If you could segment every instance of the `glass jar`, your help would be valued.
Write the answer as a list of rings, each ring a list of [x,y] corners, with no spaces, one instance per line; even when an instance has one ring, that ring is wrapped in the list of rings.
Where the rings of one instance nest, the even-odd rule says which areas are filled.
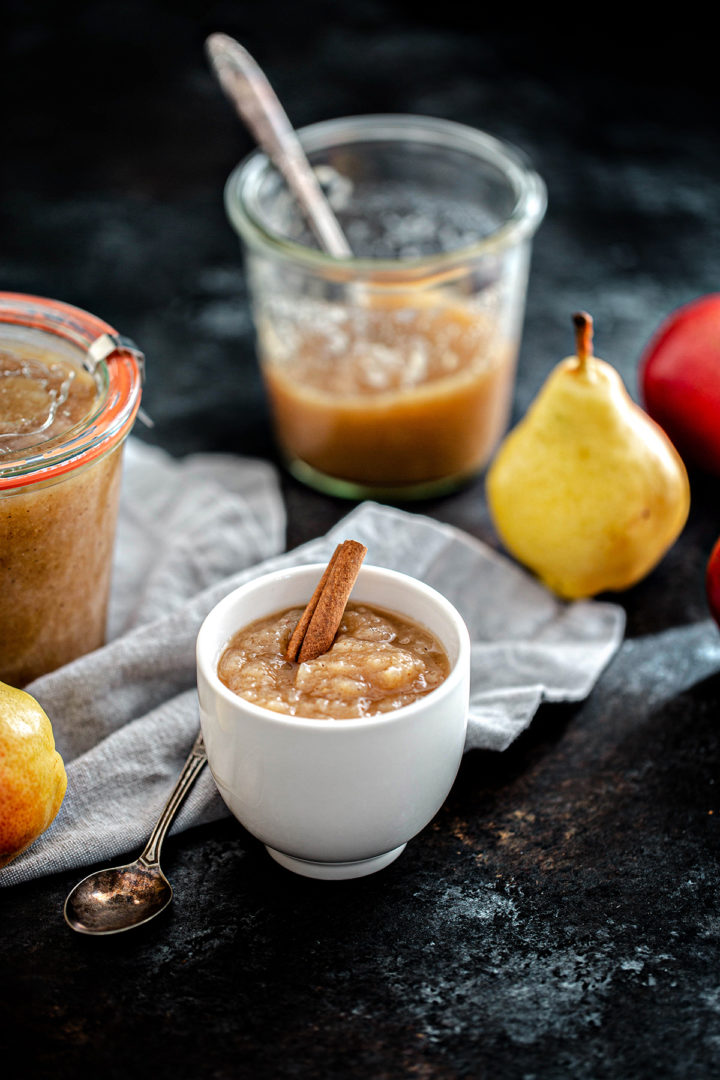
[[[228,215],[243,243],[261,367],[278,443],[290,471],[303,481],[328,493],[355,498],[379,496],[403,499],[429,496],[461,485],[485,466],[506,427],[510,416],[532,237],[546,210],[545,185],[519,152],[487,134],[463,125],[426,117],[390,115],[337,119],[300,130],[300,139],[354,253],[351,258],[335,258],[319,250],[295,201],[277,170],[262,152],[255,152],[229,176],[225,196]]]
[[[59,301],[13,293],[0,293],[0,680],[19,687],[104,643],[121,472],[122,447],[139,409],[144,360],[133,344],[96,316]]]

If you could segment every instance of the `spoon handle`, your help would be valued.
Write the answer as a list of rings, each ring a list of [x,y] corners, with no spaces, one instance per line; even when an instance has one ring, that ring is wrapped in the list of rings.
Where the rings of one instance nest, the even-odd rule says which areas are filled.
[[[281,104],[262,70],[243,46],[225,33],[213,33],[206,40],[206,48],[219,82],[260,145],[272,159],[305,212],[321,246],[334,257],[347,258],[352,256],[352,251],[306,157],[299,140]]]
[[[207,761],[207,756],[202,731],[197,736],[191,751],[158,820],[138,861],[149,867],[159,865],[160,849],[169,828],[182,802]]]

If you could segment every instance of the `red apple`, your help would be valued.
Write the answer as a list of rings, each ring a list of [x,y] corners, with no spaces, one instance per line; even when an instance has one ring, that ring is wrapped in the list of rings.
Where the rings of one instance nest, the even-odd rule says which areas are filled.
[[[712,550],[707,564],[706,573],[706,591],[707,599],[711,614],[720,627],[720,539],[718,539]]]
[[[665,319],[651,339],[643,353],[640,366],[640,385],[646,411],[663,428],[687,463],[693,463],[714,473],[720,473],[720,292],[704,296],[678,308]]]

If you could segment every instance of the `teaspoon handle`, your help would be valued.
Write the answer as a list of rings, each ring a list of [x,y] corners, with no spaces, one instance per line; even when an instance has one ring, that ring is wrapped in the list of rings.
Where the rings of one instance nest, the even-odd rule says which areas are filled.
[[[214,33],[207,39],[206,49],[219,81],[241,117],[278,168],[303,208],[321,246],[334,257],[347,258],[353,255],[348,242],[319,184],[296,134],[282,106],[263,71],[243,46],[226,34]]]
[[[197,737],[183,768],[141,855],[138,860],[148,866],[155,866],[159,864],[160,850],[168,830],[185,797],[207,761],[207,756],[202,731]]]

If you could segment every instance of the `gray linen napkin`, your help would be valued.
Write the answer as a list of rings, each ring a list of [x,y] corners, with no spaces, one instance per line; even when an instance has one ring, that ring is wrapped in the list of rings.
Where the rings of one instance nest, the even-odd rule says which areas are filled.
[[[194,649],[196,634],[205,615],[227,592],[259,574],[285,566],[328,559],[339,540],[352,537],[368,545],[366,561],[411,573],[446,594],[466,619],[472,642],[471,700],[466,748],[504,749],[528,726],[541,701],[572,701],[584,699],[623,638],[624,613],[620,606],[594,601],[563,604],[516,565],[463,532],[425,517],[372,503],[362,503],[325,535],[283,555],[284,513],[275,474],[269,465],[244,459],[199,455],[179,462],[130,439],[125,472],[110,623],[112,637],[107,645],[27,687],[49,714],[68,775],[68,792],[54,824],[31,848],[0,873],[0,885],[11,885],[42,875],[140,852],[192,744],[198,725]],[[227,815],[208,770],[204,770],[172,827],[174,832]]]

